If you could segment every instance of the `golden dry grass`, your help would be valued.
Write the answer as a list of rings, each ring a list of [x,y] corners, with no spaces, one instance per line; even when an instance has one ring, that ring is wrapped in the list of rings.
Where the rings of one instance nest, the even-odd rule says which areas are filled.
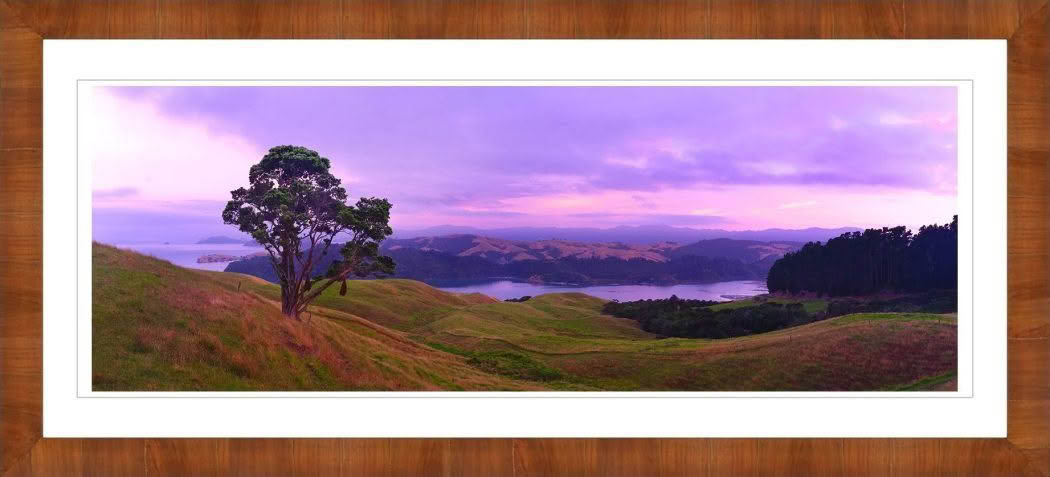
[[[245,287],[239,292],[228,283],[213,279],[216,274],[183,269],[159,260],[96,244],[93,251],[93,382],[94,390],[379,390],[534,389],[538,386],[488,374],[466,364],[465,358],[439,351],[411,340],[403,334],[352,315],[332,310],[316,311],[307,323],[284,318],[275,303]]]

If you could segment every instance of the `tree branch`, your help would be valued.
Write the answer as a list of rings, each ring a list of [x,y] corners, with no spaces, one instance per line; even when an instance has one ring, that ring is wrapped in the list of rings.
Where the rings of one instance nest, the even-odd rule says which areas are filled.
[[[329,279],[324,283],[309,293],[304,296],[303,301],[304,306],[319,295],[325,290],[336,282],[340,282],[347,279],[354,270],[358,259],[357,256],[360,249],[359,243],[354,249],[353,254],[347,260],[347,267],[335,277]],[[355,234],[353,239],[348,243],[356,243],[359,239],[359,234]]]

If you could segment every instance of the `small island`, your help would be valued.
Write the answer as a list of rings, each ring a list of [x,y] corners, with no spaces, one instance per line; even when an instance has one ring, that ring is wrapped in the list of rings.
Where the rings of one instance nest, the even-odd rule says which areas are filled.
[[[242,244],[246,242],[242,239],[233,238],[225,236],[212,236],[200,240],[195,243],[198,244]]]
[[[197,263],[213,263],[232,262],[242,260],[246,260],[256,257],[269,255],[265,252],[257,252],[252,254],[244,255],[216,254],[209,254],[197,258]]]

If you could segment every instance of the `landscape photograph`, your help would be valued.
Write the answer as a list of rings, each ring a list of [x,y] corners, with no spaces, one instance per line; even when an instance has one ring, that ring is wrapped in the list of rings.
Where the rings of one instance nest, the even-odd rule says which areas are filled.
[[[91,181],[91,389],[116,392],[201,391],[802,392],[955,392],[958,388],[958,299],[957,88],[884,83],[789,85],[609,85],[583,83],[571,85],[354,85],[172,85],[101,83],[80,88],[77,153]]]

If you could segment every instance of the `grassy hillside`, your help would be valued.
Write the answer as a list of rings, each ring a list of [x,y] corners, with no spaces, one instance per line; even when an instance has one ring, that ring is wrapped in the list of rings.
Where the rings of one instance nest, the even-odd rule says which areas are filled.
[[[345,297],[332,287],[311,306],[307,324],[282,318],[274,302],[279,298],[279,287],[246,275],[186,270],[155,259],[97,244],[94,248],[94,385],[96,390],[156,389],[161,390],[373,390],[499,389],[602,390],[893,390],[954,389],[956,328],[954,316],[921,314],[855,314],[766,334],[723,340],[660,338],[640,330],[634,321],[600,314],[604,300],[577,293],[543,295],[521,303],[500,302],[484,296],[450,294],[411,280],[351,281]]]
[[[489,390],[538,389],[536,385],[487,373],[467,364],[465,359],[415,342],[399,332],[349,314],[332,311],[314,316],[308,324],[283,318],[276,304],[243,285],[239,291],[237,282],[265,282],[238,274],[238,280],[223,280],[225,274],[184,269],[156,259],[98,244],[93,247],[93,309],[92,328],[93,350],[93,389],[103,391],[152,390],[411,390]],[[439,303],[441,297],[420,294],[418,299]],[[451,297],[449,303],[470,304],[472,299]],[[406,298],[405,307],[416,303]]]

